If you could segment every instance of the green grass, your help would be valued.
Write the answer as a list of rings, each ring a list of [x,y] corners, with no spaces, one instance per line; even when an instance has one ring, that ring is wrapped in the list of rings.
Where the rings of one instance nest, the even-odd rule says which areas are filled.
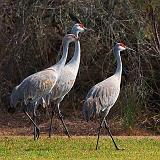
[[[29,159],[46,160],[52,159],[59,160],[97,160],[97,159],[104,160],[158,160],[160,157],[160,141],[152,138],[131,138],[133,137],[127,138],[115,138],[116,142],[122,147],[126,149],[122,151],[117,151],[114,147],[110,138],[106,138],[102,137],[100,139],[99,148],[96,152],[95,147],[96,141],[96,137],[74,137],[70,139],[63,137],[55,137],[50,139],[46,137],[41,137],[38,141],[34,141],[31,137],[0,137],[0,160],[31,160]]]

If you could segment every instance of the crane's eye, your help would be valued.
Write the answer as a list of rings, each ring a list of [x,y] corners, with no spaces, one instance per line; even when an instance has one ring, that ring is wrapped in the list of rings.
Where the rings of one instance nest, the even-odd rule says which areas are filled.
[[[122,43],[120,43],[120,46],[124,48],[126,48],[126,46]]]

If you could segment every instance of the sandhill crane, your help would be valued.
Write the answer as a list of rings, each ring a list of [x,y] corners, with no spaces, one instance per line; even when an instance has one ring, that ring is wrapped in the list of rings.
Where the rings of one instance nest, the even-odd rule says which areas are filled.
[[[120,87],[122,70],[122,63],[120,53],[122,51],[128,49],[132,50],[124,45],[123,43],[117,43],[114,47],[114,55],[117,62],[117,66],[115,74],[99,83],[92,87],[89,91],[85,99],[85,101],[83,107],[83,113],[85,117],[86,120],[88,121],[93,114],[95,113],[99,115],[100,113],[102,116],[103,117],[98,130],[98,136],[97,140],[96,149],[97,151],[99,139],[101,128],[104,126],[107,130],[114,144],[116,149],[119,150],[119,148],[116,144],[113,138],[110,130],[108,125],[106,121],[106,117],[108,114],[111,108],[115,103],[119,95],[120,91]]]
[[[70,137],[68,130],[63,120],[63,116],[62,115],[59,107],[60,105],[60,103],[72,88],[75,82],[79,67],[80,61],[80,43],[81,42],[77,41],[75,43],[75,50],[73,56],[70,61],[66,64],[64,68],[62,69],[61,74],[53,89],[51,97],[51,101],[55,101],[57,106],[56,109],[58,109],[58,114],[61,121],[68,137]],[[86,30],[93,30],[91,29],[85,28],[81,21],[76,17],[74,15],[70,14],[71,19],[77,23],[72,27],[71,33],[76,35],[78,37],[79,32],[82,32]],[[53,108],[51,116],[51,120],[49,130],[49,137],[51,137],[52,125],[52,121],[54,113],[54,109]]]
[[[9,111],[13,111],[15,108],[18,102],[20,102],[24,104],[24,112],[28,117],[30,119],[34,126],[34,140],[39,138],[39,133],[40,131],[35,121],[36,115],[36,110],[38,103],[41,99],[44,100],[44,98],[46,95],[50,95],[53,88],[57,81],[61,71],[65,64],[67,58],[68,52],[69,43],[77,41],[79,39],[73,34],[67,34],[63,39],[63,54],[59,62],[56,64],[44,70],[38,72],[26,78],[17,86],[13,89],[10,99],[10,103],[11,105],[9,109]],[[33,120],[31,117],[28,113],[28,108],[31,108],[33,112]]]

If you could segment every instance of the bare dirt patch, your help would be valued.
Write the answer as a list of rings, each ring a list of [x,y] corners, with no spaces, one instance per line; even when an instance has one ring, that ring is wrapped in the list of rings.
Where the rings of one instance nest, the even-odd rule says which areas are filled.
[[[28,136],[32,135],[33,131],[33,126],[25,114],[19,112],[19,113],[12,114],[6,113],[0,115],[0,136],[8,136],[12,135],[17,136]],[[99,121],[97,120],[93,120],[88,122],[84,121],[84,120],[81,115],[76,116],[72,115],[73,116],[66,115],[65,114],[64,119],[70,133],[70,135],[75,136],[82,136],[86,135],[91,136],[97,135],[97,129],[99,126]],[[128,129],[128,130],[123,127],[119,119],[118,118],[116,119],[112,119],[108,121],[110,127],[112,131],[113,135],[120,136],[126,136],[130,135],[135,136],[152,136],[155,134],[144,130],[137,127],[133,129]],[[40,127],[41,136],[42,135],[46,135],[48,134],[49,122],[49,115],[47,114],[38,114],[37,122]],[[53,135],[61,135],[59,136],[65,135],[63,127],[60,120],[57,116],[55,116],[53,122]],[[102,131],[102,135],[106,135],[108,134],[106,130],[104,128]]]

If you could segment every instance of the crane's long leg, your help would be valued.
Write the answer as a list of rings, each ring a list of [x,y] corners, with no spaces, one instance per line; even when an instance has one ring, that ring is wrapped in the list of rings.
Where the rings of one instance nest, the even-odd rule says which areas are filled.
[[[104,118],[103,118],[100,124],[100,126],[98,130],[98,134],[96,146],[96,151],[98,148],[99,139],[100,135],[100,132],[103,126],[104,120]]]
[[[59,108],[59,102],[57,105],[58,110],[58,114],[61,121],[65,130],[65,134],[70,138],[70,136],[69,132],[65,123],[64,124],[63,115],[62,116],[61,112]]]
[[[52,131],[52,127],[53,117],[55,113],[55,109],[52,109],[51,117],[49,129],[49,137],[51,137]]]
[[[35,141],[37,137],[37,140],[39,138],[39,134],[37,134],[37,129],[35,125],[34,126],[34,139]],[[33,112],[33,120],[36,124],[36,111],[35,113],[36,109],[34,107]]]
[[[106,128],[113,142],[115,147],[117,150],[121,150],[117,145],[114,140],[112,134],[108,125],[107,124],[106,119],[104,119],[105,128]],[[123,150],[123,149],[122,148],[122,150]]]
[[[39,138],[40,130],[36,123],[35,123],[31,117],[25,109],[24,108],[24,112],[33,124],[36,128],[37,138],[38,139]]]

